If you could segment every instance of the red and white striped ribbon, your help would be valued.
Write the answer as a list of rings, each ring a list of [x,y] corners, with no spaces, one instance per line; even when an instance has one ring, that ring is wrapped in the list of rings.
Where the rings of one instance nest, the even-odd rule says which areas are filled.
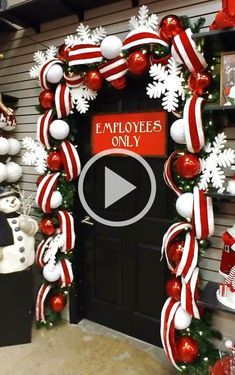
[[[50,284],[42,284],[38,292],[36,302],[36,319],[37,321],[41,321],[44,323],[46,323],[45,314],[45,308],[44,303],[46,298],[52,287]]]
[[[181,279],[182,283],[181,298],[181,304],[182,308],[195,318],[200,319],[200,314],[198,309],[197,302],[195,299],[196,298],[196,294],[197,282],[199,273],[199,269],[197,266],[194,270],[189,282],[187,284],[183,276]]]
[[[173,165],[175,158],[178,154],[181,151],[177,150],[176,150],[169,156],[164,165],[163,177],[165,181],[165,183],[179,196],[182,194],[181,190],[179,188],[175,183],[172,175]]]
[[[161,329],[160,327],[161,338],[162,344],[167,356],[172,364],[177,370],[181,371],[181,369],[177,366],[176,361],[177,363],[177,351],[175,341],[175,332],[174,319],[176,312],[180,306],[180,302],[176,302],[173,298],[169,297],[166,301],[163,307],[161,314]]]
[[[204,99],[196,96],[193,96],[187,100],[184,109],[185,136],[186,140],[186,144],[188,151],[194,153],[198,153],[204,147],[205,143],[205,139],[203,127],[202,122],[202,110],[204,103]]]
[[[194,187],[193,194],[193,225],[195,233],[197,239],[202,240],[213,235],[214,231],[214,219],[213,206],[212,199],[206,195],[204,190],[200,190],[198,187]]]
[[[68,86],[67,88],[67,85],[63,83],[58,85],[55,92],[55,105],[57,116],[60,120],[60,118],[64,118],[68,116],[72,108],[72,100],[70,90]]]
[[[222,297],[227,297],[227,295],[228,285],[225,283],[220,283],[219,286],[219,295]]]
[[[190,72],[200,72],[206,69],[208,65],[205,59],[202,54],[198,51],[195,43],[192,38],[192,32],[190,28],[188,28],[175,36],[172,40],[172,45],[171,52],[173,57],[179,62],[184,64],[188,68]]]
[[[235,266],[233,266],[230,271],[226,279],[226,285],[230,288],[231,292],[235,292]]]
[[[62,64],[62,62],[58,59],[53,59],[48,61],[47,61],[41,66],[39,74],[39,81],[40,85],[43,89],[48,90],[50,87],[50,85],[47,81],[46,76],[47,78],[47,74],[51,67],[55,64]]]
[[[65,243],[63,249],[64,253],[70,251],[74,248],[75,244],[75,238],[74,221],[73,217],[68,211],[62,210],[64,211],[59,211],[57,217],[59,222],[60,228],[61,233],[64,235],[65,239]]]
[[[62,155],[63,164],[66,175],[66,180],[69,181],[76,179],[79,175],[81,170],[81,165],[80,161],[79,156],[76,149],[68,140],[62,142],[60,146],[60,150]]]
[[[60,174],[61,173],[53,173],[55,174],[50,174],[43,177],[38,186],[35,200],[37,205],[46,213],[48,213],[52,212],[51,203],[51,201],[52,195],[57,185],[57,181]]]
[[[39,244],[36,251],[35,262],[38,267],[42,268],[42,270],[46,263],[44,260],[44,256],[46,251],[47,251],[49,243],[50,243],[53,238],[54,237],[50,237],[45,240],[42,240]]]
[[[157,32],[147,29],[142,29],[144,28],[135,30],[129,32],[123,44],[123,50],[129,49],[133,47],[139,46],[143,46],[145,44],[159,44],[168,47],[168,43],[161,38],[158,34]]]
[[[83,43],[85,44],[80,44],[75,46],[69,51],[68,58],[69,66],[80,65],[87,64],[91,64],[95,63],[100,62],[103,60],[103,56],[102,56],[100,47],[90,43]]]
[[[110,82],[119,78],[123,76],[127,73],[128,69],[127,63],[126,59],[125,59],[121,57],[118,57],[106,63],[102,64],[99,68],[99,70],[102,75],[106,80]]]
[[[60,262],[61,272],[61,286],[64,287],[70,286],[73,281],[74,277],[73,274],[72,265],[70,261],[66,259],[62,259]]]
[[[54,116],[52,110],[49,110],[39,117],[37,121],[37,140],[47,148],[50,148],[49,135],[49,131],[50,125],[52,122],[54,118]]]
[[[186,283],[188,283],[196,266],[197,266],[198,256],[198,243],[193,232],[191,231],[186,234],[185,239],[184,247],[181,259],[177,269],[176,275],[177,277],[182,275],[184,278]]]
[[[76,74],[70,75],[71,74],[64,73],[64,78],[68,87],[71,88],[75,88],[79,87],[83,84],[84,80],[84,79],[80,74]]]
[[[188,222],[177,222],[179,223],[175,223],[172,225],[170,227],[167,231],[163,237],[161,252],[163,258],[163,254],[165,253],[166,261],[167,259],[168,268],[172,271],[174,271],[174,268],[171,263],[168,257],[168,249],[171,244],[175,239],[178,235],[186,231],[187,229],[191,229],[192,227],[192,225]]]

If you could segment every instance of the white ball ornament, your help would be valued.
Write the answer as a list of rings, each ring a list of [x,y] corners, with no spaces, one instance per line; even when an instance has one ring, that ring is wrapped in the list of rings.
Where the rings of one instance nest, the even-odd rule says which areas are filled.
[[[170,132],[171,137],[174,141],[175,142],[179,144],[184,144],[186,143],[185,134],[185,124],[183,119],[178,119],[171,125]]]
[[[12,183],[16,182],[21,178],[23,171],[21,166],[14,162],[9,162],[6,166],[7,179],[6,177],[7,182]]]
[[[182,330],[187,329],[190,325],[192,320],[192,316],[180,306],[177,310],[175,316],[174,320],[175,328],[178,330]]]
[[[59,208],[57,207],[61,206],[62,202],[62,196],[60,192],[58,191],[54,191],[51,198],[51,208],[54,209]]]
[[[9,153],[9,144],[7,139],[3,137],[0,137],[0,155],[5,155]]]
[[[101,43],[101,47],[100,45],[102,56],[110,60],[115,58],[118,57],[118,56],[121,51],[123,46],[122,41],[116,36],[113,35],[105,37]]]
[[[46,80],[51,83],[56,84],[54,83],[59,83],[63,77],[63,70],[60,64],[54,64],[49,70],[46,76]]]
[[[185,193],[178,197],[178,198],[176,201],[176,209],[179,215],[185,218],[192,218],[193,208],[193,194],[191,193]]]
[[[59,263],[57,263],[53,268],[50,264],[46,264],[44,268],[43,269],[43,275],[46,280],[50,282],[54,282],[58,280],[61,276],[61,268]]]
[[[61,140],[65,139],[69,134],[69,126],[65,121],[61,120],[54,120],[51,124],[49,130],[51,135],[54,139]]]
[[[17,139],[11,138],[9,138],[8,141],[9,147],[8,154],[10,155],[14,155],[18,154],[21,148],[21,144],[20,143]]]
[[[2,183],[5,179],[6,181],[7,176],[7,172],[6,167],[3,163],[0,163],[0,183]]]

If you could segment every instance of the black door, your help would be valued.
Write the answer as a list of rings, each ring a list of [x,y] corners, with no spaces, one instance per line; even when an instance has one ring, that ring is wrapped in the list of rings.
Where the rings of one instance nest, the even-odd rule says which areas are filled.
[[[119,228],[109,227],[98,223],[91,219],[94,225],[82,224],[81,221],[87,214],[78,202],[77,210],[78,261],[80,266],[78,273],[80,280],[78,291],[83,310],[84,317],[104,325],[151,343],[160,345],[159,325],[162,306],[165,299],[165,267],[164,262],[160,262],[160,250],[163,235],[170,223],[174,212],[171,193],[163,181],[162,173],[165,159],[155,158],[146,159],[154,172],[157,182],[157,194],[155,202],[146,216],[138,222],[130,226]],[[85,185],[85,194],[94,211],[104,218],[114,220],[123,220],[137,212],[148,195],[149,185],[142,182],[147,180],[145,173],[132,158],[124,157],[108,157],[99,160],[88,174]],[[156,110],[156,101],[148,99],[145,93],[146,81],[142,80],[129,79],[128,88],[121,91],[113,89],[100,93],[92,108],[92,113],[104,113],[145,110]],[[108,209],[104,210],[104,170],[106,166],[137,186],[141,180],[141,188],[135,190],[114,204]],[[91,110],[88,116],[83,116],[78,119],[78,136],[79,152],[83,166],[91,156]]]

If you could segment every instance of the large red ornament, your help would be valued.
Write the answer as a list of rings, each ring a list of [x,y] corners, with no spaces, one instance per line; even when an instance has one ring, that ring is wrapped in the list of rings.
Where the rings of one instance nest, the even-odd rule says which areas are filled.
[[[102,88],[103,82],[103,78],[99,71],[97,70],[92,70],[88,72],[87,71],[84,82],[87,87],[94,91],[98,91]]]
[[[117,79],[110,82],[111,85],[115,88],[119,90],[121,90],[125,88],[126,86],[126,79],[124,75],[123,77],[121,77]]]
[[[166,284],[166,292],[169,297],[171,297],[177,301],[179,301],[181,297],[181,293],[182,285],[180,279],[175,277],[173,277],[169,279]]]
[[[223,9],[217,13],[215,20],[210,27],[210,30],[221,29],[234,27],[235,25],[235,4],[234,0],[222,0],[222,5]]]
[[[132,53],[131,53],[127,60],[128,68],[129,72],[133,74],[134,75],[140,75],[144,73],[148,70],[149,66],[149,59],[147,54],[142,52],[143,51],[136,51]]]
[[[178,352],[179,361],[182,362],[186,363],[190,363],[194,362],[197,358],[199,354],[199,349],[198,344],[196,340],[189,336],[181,336],[176,340],[177,354]]]
[[[66,46],[66,44],[62,44],[59,48],[58,53],[59,58],[62,62],[66,62],[68,60],[68,56],[69,52],[71,49],[70,47]]]
[[[61,312],[65,308],[67,301],[67,299],[65,295],[61,293],[59,293],[59,294],[51,296],[50,301],[50,305],[51,309],[55,312]]]
[[[160,30],[160,36],[164,39],[168,41],[170,40],[184,30],[182,22],[179,17],[178,17],[174,15],[168,15],[163,18],[160,23],[160,27],[159,32]]]
[[[52,108],[54,103],[55,97],[55,95],[53,91],[49,90],[45,90],[41,92],[39,96],[39,102],[42,108],[47,110]]]
[[[170,262],[172,263],[173,267],[175,267],[179,264],[182,257],[182,255],[184,248],[184,241],[176,241],[171,243],[168,249],[167,254],[168,257]]]
[[[184,154],[177,159],[175,165],[176,172],[183,178],[186,179],[191,179],[195,177],[200,173],[201,167],[199,159],[195,155],[191,154]]]
[[[47,164],[50,170],[54,171],[58,171],[62,169],[63,167],[63,161],[62,156],[60,152],[54,151],[49,154],[47,158]]]
[[[189,89],[193,92],[194,95],[196,95],[200,96],[204,94],[207,89],[211,86],[213,82],[213,78],[211,74],[207,71],[204,71],[200,73],[191,73],[188,79],[188,85]]]
[[[41,232],[42,233],[47,236],[51,236],[55,234],[56,230],[56,228],[51,218],[49,217],[44,217],[39,224],[39,228]]]

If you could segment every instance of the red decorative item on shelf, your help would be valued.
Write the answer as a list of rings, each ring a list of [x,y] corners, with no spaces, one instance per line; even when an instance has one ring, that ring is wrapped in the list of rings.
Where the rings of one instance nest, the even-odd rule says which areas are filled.
[[[56,228],[51,218],[49,217],[44,217],[39,224],[39,228],[41,232],[42,233],[47,236],[51,236],[55,234]]]
[[[50,301],[50,305],[51,309],[55,312],[59,312],[63,311],[66,305],[67,301],[67,299],[65,295],[61,293],[59,293],[59,294],[51,296]]]
[[[62,62],[64,62],[68,61],[68,57],[69,51],[72,49],[69,47],[65,45],[67,44],[62,44],[59,48],[58,52],[59,58]]]
[[[177,301],[179,301],[181,296],[181,292],[182,286],[180,279],[180,278],[173,277],[169,279],[166,284],[166,292],[169,297],[171,297]]]
[[[180,262],[184,248],[184,241],[175,241],[170,244],[167,254],[170,261],[171,262],[172,262],[174,266],[178,266],[178,265]]]
[[[196,340],[189,336],[180,336],[176,341],[177,352],[179,357],[179,361],[182,362],[186,363],[190,363],[194,362],[197,358],[199,354],[199,349],[198,344]]]
[[[213,82],[213,78],[211,74],[207,71],[204,71],[200,73],[191,73],[188,79],[188,85],[189,89],[193,92],[194,95],[198,95],[199,96],[204,95],[205,91],[211,86]]]
[[[53,91],[49,90],[45,90],[41,92],[39,96],[39,102],[42,108],[47,110],[52,108],[54,103],[55,97],[55,95]]]
[[[210,27],[210,30],[221,29],[230,28],[235,26],[235,4],[234,0],[222,0],[222,10],[218,12],[214,21]]]
[[[149,68],[149,59],[147,54],[142,52],[141,50],[131,53],[127,60],[128,68],[129,72],[133,74],[134,75],[140,75],[145,73]]]
[[[53,171],[58,171],[62,169],[63,167],[63,162],[62,157],[60,152],[54,151],[49,154],[47,158],[47,164],[49,169]]]
[[[88,72],[87,71],[84,82],[87,87],[94,91],[98,91],[102,88],[103,82],[103,78],[99,71],[97,70],[92,70]]]
[[[231,366],[232,366],[233,360],[231,356],[225,356],[217,361],[214,365],[211,371],[211,375],[226,375],[233,374]]]
[[[195,155],[191,154],[184,154],[177,159],[175,165],[176,172],[183,178],[186,179],[191,179],[195,177],[200,173],[201,167],[199,159]]]
[[[182,31],[184,30],[182,22],[180,19],[180,18],[175,15],[168,15],[163,18],[160,23],[160,36],[164,39],[166,40],[170,40]]]
[[[119,90],[124,89],[126,86],[126,80],[125,76],[123,76],[119,78],[110,82],[111,85],[115,88]]]

